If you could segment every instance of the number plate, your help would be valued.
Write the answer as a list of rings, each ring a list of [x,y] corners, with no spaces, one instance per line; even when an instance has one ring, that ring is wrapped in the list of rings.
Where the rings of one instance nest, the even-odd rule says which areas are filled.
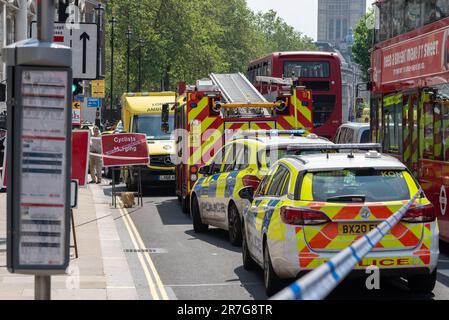
[[[378,223],[340,223],[338,226],[338,233],[341,235],[364,235],[368,233],[374,229],[378,226]]]
[[[161,175],[163,176],[159,176],[159,180],[162,181],[175,181],[175,175]]]

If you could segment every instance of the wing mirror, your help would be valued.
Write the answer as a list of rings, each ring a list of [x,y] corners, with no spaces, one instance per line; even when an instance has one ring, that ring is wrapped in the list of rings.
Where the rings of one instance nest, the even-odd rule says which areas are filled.
[[[169,104],[165,104],[162,106],[161,123],[162,121],[161,127],[161,131],[165,133],[168,133],[170,129],[169,126]]]
[[[251,202],[252,203],[254,199],[254,195],[255,191],[253,187],[245,187],[239,191],[239,194],[240,198],[245,199]]]
[[[208,175],[210,171],[210,166],[208,165],[201,167],[198,172],[203,175]]]

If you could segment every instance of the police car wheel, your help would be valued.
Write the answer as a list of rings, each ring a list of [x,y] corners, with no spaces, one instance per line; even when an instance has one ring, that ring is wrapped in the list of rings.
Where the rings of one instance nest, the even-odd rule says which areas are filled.
[[[421,275],[413,276],[408,278],[408,285],[411,290],[417,293],[430,293],[434,290],[436,283],[437,273],[437,269],[430,274],[428,275]]]
[[[243,266],[245,270],[253,270],[257,267],[256,263],[251,256],[248,246],[246,238],[246,234],[244,226],[243,225],[242,232],[242,250]]]
[[[182,212],[186,214],[190,213],[190,203],[189,199],[190,199],[188,196],[184,198],[184,197],[181,196],[181,204]]]
[[[279,292],[283,287],[283,285],[284,281],[278,277],[273,268],[272,265],[269,252],[268,245],[265,244],[264,249],[264,262],[263,266],[264,280],[264,284],[267,296],[271,296]]]
[[[240,216],[237,207],[232,202],[229,207],[228,218],[229,238],[231,243],[235,246],[241,246],[242,244],[242,232]]]
[[[200,233],[204,232],[208,230],[208,226],[207,224],[203,224],[201,219],[198,202],[197,198],[194,196],[192,199],[192,206],[191,213],[193,222],[194,232],[196,233]]]

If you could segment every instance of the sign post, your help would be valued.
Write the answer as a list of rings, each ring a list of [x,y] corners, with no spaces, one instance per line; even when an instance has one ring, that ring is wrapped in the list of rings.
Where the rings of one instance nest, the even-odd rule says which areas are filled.
[[[7,163],[7,266],[10,273],[35,274],[35,300],[51,299],[51,275],[64,274],[69,264],[70,226],[71,113],[72,53],[70,48],[52,42],[54,32],[53,28],[54,0],[42,0],[38,2],[38,39],[29,39],[10,45],[2,50],[7,65],[8,93],[7,106],[8,110]]]

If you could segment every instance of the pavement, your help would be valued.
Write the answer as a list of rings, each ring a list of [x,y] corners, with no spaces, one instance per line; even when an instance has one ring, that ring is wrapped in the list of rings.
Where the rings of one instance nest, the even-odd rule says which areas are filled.
[[[75,259],[75,249],[71,249],[70,265],[67,271],[68,275],[58,276],[52,276],[52,290],[51,295],[53,300],[136,300],[138,296],[132,275],[113,219],[111,215],[110,204],[105,197],[95,197],[90,188],[79,188],[79,207],[74,210],[74,218],[79,257]],[[6,193],[0,193],[0,300],[29,300],[34,299],[34,277],[28,275],[10,274],[6,267]]]

